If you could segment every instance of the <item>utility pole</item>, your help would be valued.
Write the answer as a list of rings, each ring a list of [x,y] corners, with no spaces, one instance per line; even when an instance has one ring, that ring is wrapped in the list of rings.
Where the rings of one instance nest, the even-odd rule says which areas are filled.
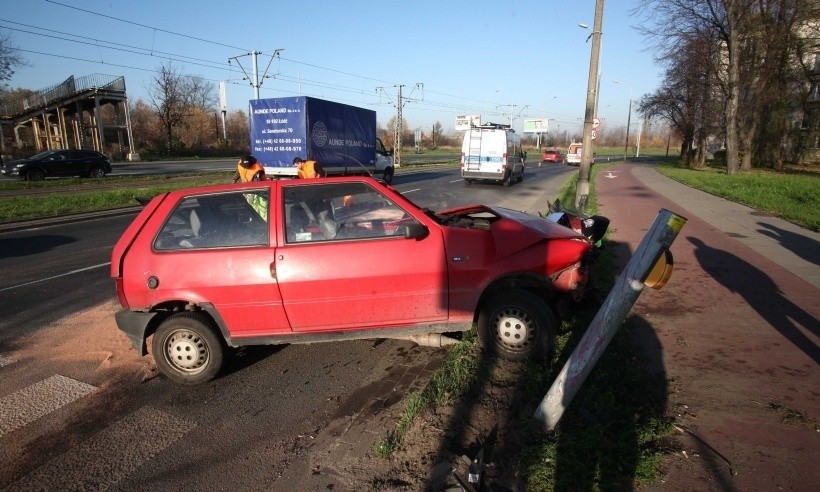
[[[596,0],[594,23],[592,36],[592,43],[584,124],[582,155],[576,192],[575,205],[581,212],[585,208],[590,188],[590,181],[591,167],[594,156],[593,142],[592,137],[593,121],[598,92],[597,86],[601,39],[601,33],[603,17],[604,0]]]
[[[395,127],[394,142],[395,142],[394,157],[394,164],[395,168],[399,168],[401,165],[402,151],[402,110],[403,106],[402,97],[402,89],[403,85],[399,84],[397,87],[397,119]]]
[[[235,60],[245,76],[242,80],[249,80],[251,85],[254,89],[254,97],[257,101],[260,97],[259,90],[264,79],[268,77],[267,72],[274,58],[277,58],[283,49],[276,49],[270,59],[265,71],[260,78],[258,68],[258,64],[257,59],[259,55],[264,53],[255,50],[245,54],[229,58],[227,63],[231,64],[231,60]],[[239,58],[242,56],[252,56],[252,73],[249,75],[241,63]]]
[[[397,118],[394,135],[394,166],[397,168],[401,166],[402,150],[402,132],[403,122],[402,109],[404,104],[411,99],[402,95],[403,84],[393,86],[397,88],[397,101],[395,105],[397,109]],[[423,83],[416,83],[413,88],[410,95],[417,89],[423,89]],[[386,93],[383,87],[377,87],[376,90]]]

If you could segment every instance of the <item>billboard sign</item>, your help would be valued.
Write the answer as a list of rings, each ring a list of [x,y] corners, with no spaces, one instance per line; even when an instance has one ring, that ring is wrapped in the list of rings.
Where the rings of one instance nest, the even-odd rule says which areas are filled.
[[[471,127],[480,126],[481,124],[481,115],[464,115],[462,116],[456,116],[455,123],[455,131],[468,131]]]
[[[548,132],[548,125],[549,119],[545,118],[540,118],[538,119],[528,119],[524,120],[523,133],[527,134],[531,134],[544,133]]]

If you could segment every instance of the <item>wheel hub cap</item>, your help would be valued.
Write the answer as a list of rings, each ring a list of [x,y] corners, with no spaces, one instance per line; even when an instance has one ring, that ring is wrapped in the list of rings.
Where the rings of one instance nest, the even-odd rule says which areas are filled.
[[[505,310],[498,313],[495,324],[497,337],[503,344],[513,347],[519,347],[528,344],[530,341],[531,333],[529,329],[530,320],[525,314],[514,310]]]
[[[196,372],[204,366],[208,359],[208,354],[207,347],[203,340],[194,333],[186,330],[182,330],[173,333],[167,338],[166,349],[169,362],[181,370],[187,372]]]

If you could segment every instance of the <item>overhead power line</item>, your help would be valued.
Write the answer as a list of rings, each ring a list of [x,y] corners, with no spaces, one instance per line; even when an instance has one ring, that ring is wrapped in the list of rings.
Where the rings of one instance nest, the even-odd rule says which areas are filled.
[[[180,33],[175,32],[119,18],[70,5],[65,4],[51,0],[46,0],[46,2],[90,14],[141,27],[181,37],[216,45],[238,50],[248,51],[247,49],[221,43]]]

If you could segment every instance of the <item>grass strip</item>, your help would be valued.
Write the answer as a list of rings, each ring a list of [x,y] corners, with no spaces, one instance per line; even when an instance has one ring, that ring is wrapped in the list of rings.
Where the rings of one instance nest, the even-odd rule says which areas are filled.
[[[115,182],[105,180],[95,180],[104,184],[105,188],[62,192],[68,185],[62,182],[59,186],[51,185],[52,181],[46,181],[42,187],[49,190],[53,189],[54,193],[5,196],[0,197],[0,222],[53,217],[62,215],[137,206],[136,197],[151,197],[158,194],[177,189],[212,184],[222,184],[227,182],[224,172],[218,175],[205,175],[180,179],[119,179]],[[88,180],[84,180],[83,186],[93,186]],[[116,184],[116,188],[111,187],[112,183]]]
[[[775,171],[763,169],[756,169],[728,175],[725,167],[708,167],[698,170],[679,165],[666,165],[657,166],[659,172],[686,185],[748,206],[760,212],[772,214],[816,232],[820,232],[820,195],[817,191],[820,184],[820,174],[790,171]]]

